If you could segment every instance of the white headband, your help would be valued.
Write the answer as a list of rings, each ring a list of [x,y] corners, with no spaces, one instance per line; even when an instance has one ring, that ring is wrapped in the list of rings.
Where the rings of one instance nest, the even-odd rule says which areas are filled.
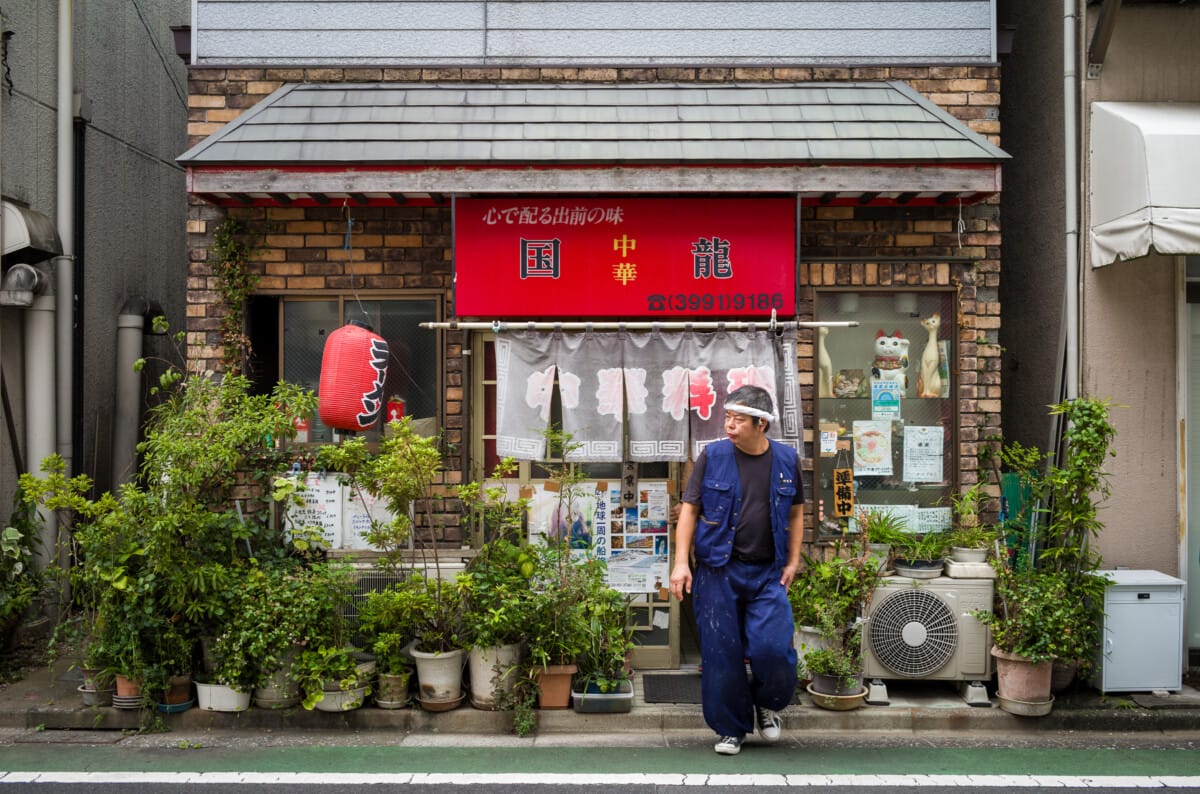
[[[726,403],[723,410],[747,415],[753,417],[771,421],[775,421],[774,415],[769,412],[749,406],[735,403]]]

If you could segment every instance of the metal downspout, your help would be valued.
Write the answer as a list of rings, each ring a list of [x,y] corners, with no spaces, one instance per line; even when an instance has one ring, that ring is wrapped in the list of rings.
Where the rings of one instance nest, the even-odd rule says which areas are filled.
[[[56,176],[57,180],[56,206],[58,231],[62,247],[62,255],[54,258],[56,307],[56,414],[57,450],[66,463],[66,474],[73,474],[73,456],[74,390],[73,386],[75,309],[74,260],[75,247],[74,148],[73,18],[73,0],[59,0],[58,11]]]
[[[41,461],[55,452],[54,418],[52,410],[55,372],[54,361],[55,295],[47,294],[35,297],[31,306],[25,310],[24,323],[25,349],[25,399],[27,426],[27,467],[35,473],[40,472]],[[58,522],[54,511],[38,510],[43,520],[35,560],[38,570],[43,570],[57,559]]]
[[[1064,322],[1066,334],[1065,357],[1065,398],[1072,399],[1078,397],[1080,388],[1080,296],[1081,290],[1079,252],[1079,197],[1078,96],[1079,92],[1077,39],[1079,19],[1077,11],[1078,0],[1064,0],[1063,45],[1064,79],[1064,204],[1066,229],[1064,279]]]

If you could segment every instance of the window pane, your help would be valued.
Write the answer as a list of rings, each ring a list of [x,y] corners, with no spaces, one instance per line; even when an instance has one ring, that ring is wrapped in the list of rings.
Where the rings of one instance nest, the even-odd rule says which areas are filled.
[[[873,508],[892,513],[914,531],[948,527],[950,519],[947,496],[957,479],[954,394],[956,293],[944,290],[890,292],[865,288],[857,291],[821,292],[816,297],[818,320],[858,320],[859,327],[832,328],[816,343],[814,370],[818,375],[816,464],[814,473],[819,536],[829,538],[855,527],[851,517],[855,511]],[[835,488],[834,470],[849,470],[849,488]],[[922,360],[930,361],[930,380],[921,391]],[[898,391],[875,391],[874,381],[884,382]],[[940,322],[936,327],[931,319],[936,313]]]
[[[316,391],[319,384],[321,363],[325,342],[329,334],[339,327],[337,302],[333,300],[315,301],[285,301],[283,309],[283,379],[289,382],[302,385]],[[315,443],[325,443],[332,440],[330,430],[320,422],[319,417],[313,417],[308,441]]]
[[[362,319],[365,312],[369,326],[388,341],[390,352],[384,395],[388,398],[398,396],[406,402],[406,414],[415,419],[437,417],[438,402],[438,352],[436,331],[419,328],[419,323],[436,321],[436,302],[432,300],[407,300],[361,301],[346,299],[344,307],[346,321]]]

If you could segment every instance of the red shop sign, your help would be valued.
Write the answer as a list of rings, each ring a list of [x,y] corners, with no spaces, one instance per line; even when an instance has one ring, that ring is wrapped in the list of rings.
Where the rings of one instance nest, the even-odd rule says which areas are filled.
[[[455,314],[460,317],[534,317],[547,318],[620,317],[664,318],[699,315],[768,317],[774,308],[782,318],[795,314],[796,201],[792,199],[459,199],[455,206]]]

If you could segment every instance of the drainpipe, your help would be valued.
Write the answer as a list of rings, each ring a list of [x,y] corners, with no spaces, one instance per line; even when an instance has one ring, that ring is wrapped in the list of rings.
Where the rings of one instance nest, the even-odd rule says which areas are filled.
[[[56,200],[58,232],[62,246],[62,255],[54,258],[56,306],[57,310],[55,338],[57,342],[56,369],[57,450],[66,463],[67,476],[73,475],[73,380],[75,307],[74,302],[74,213],[75,209],[74,186],[74,95],[73,72],[73,0],[59,0],[58,14],[57,91],[57,191]]]
[[[35,297],[24,317],[25,355],[25,398],[27,429],[27,451],[26,464],[30,471],[40,472],[41,461],[55,452],[54,414],[53,409],[55,383],[55,295],[47,294]],[[58,546],[58,521],[53,511],[39,510],[43,521],[34,563],[39,571],[54,563]]]
[[[136,470],[138,433],[140,424],[141,384],[140,374],[135,371],[135,362],[142,357],[145,317],[149,311],[149,304],[144,298],[135,297],[127,300],[117,316],[115,392],[115,406],[112,441],[112,475],[114,491],[122,484],[131,480]]]
[[[1079,202],[1078,99],[1079,88],[1077,43],[1078,27],[1077,0],[1064,0],[1063,45],[1064,82],[1064,185],[1066,238],[1065,243],[1064,287],[1065,361],[1065,399],[1073,399],[1079,396],[1080,360],[1080,296],[1082,289],[1079,274]]]

